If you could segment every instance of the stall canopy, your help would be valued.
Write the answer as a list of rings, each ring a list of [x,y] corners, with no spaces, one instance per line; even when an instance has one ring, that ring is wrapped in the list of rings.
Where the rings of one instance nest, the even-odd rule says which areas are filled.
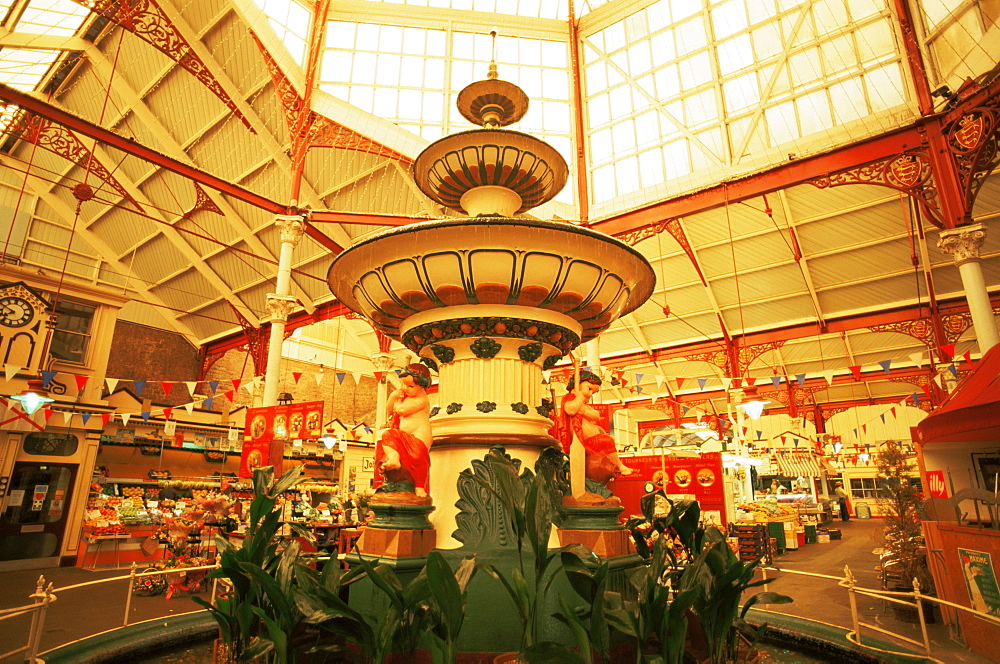
[[[1000,441],[1000,345],[994,345],[981,359],[975,368],[935,412],[926,418],[917,426],[919,443],[923,445],[951,442],[987,442]]]
[[[821,465],[821,460],[817,457],[811,454],[779,454],[776,458],[781,474],[786,477],[819,477],[824,469]]]

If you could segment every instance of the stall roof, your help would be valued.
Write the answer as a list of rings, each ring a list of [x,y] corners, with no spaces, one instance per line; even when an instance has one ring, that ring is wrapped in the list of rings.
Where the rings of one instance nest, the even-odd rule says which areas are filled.
[[[975,442],[1000,441],[1000,345],[994,345],[982,358],[974,370],[936,411],[917,426],[920,445],[949,442]]]

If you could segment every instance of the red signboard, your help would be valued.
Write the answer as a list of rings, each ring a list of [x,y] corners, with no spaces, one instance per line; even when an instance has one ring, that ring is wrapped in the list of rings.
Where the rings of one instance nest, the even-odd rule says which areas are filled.
[[[624,508],[623,517],[641,513],[640,499],[648,493],[662,488],[667,495],[689,495],[697,499],[703,512],[719,511],[722,524],[726,524],[725,509],[725,484],[721,453],[703,453],[697,457],[686,458],[664,455],[621,456],[621,461],[634,472],[630,475],[617,478],[610,488],[622,502]]]
[[[927,477],[928,491],[931,497],[944,499],[948,497],[948,493],[943,470],[935,470],[926,472]]]
[[[276,473],[280,471],[282,464],[284,441],[293,439],[318,438],[322,433],[324,401],[294,404],[247,409],[239,477],[251,477],[255,468],[268,465],[274,466]]]

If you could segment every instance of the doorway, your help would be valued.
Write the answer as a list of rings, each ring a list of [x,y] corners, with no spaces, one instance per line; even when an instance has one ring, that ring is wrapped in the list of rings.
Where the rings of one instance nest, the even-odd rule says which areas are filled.
[[[72,487],[77,473],[78,465],[72,464],[18,461],[14,466],[3,511],[0,515],[0,570],[23,569],[58,566],[66,527]]]

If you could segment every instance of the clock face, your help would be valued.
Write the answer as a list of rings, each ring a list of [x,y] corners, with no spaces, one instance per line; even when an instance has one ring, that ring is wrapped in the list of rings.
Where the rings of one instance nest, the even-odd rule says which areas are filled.
[[[11,327],[21,327],[27,324],[33,319],[35,314],[33,306],[28,302],[20,297],[12,296],[8,296],[0,298],[0,325]]]

